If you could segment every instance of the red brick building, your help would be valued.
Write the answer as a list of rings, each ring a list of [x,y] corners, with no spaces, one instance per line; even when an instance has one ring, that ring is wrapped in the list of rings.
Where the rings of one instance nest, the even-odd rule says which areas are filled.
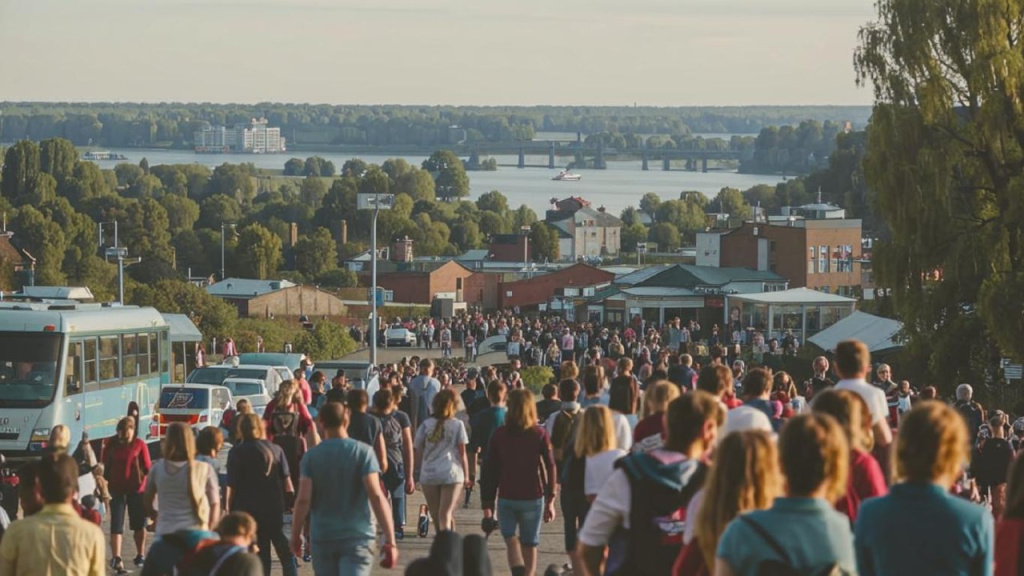
[[[382,261],[378,263],[378,286],[393,293],[393,302],[400,303],[430,304],[437,293],[451,293],[456,295],[456,301],[460,301],[459,295],[464,294],[467,280],[474,272],[456,261],[438,262],[409,262],[397,263]],[[360,273],[360,284],[368,287],[371,283],[369,270]]]
[[[861,285],[861,220],[831,218],[827,219],[797,219],[780,222],[744,222],[740,227],[724,232],[717,231],[697,234],[697,265],[739,267],[774,272],[789,280],[791,288],[804,287],[835,294],[850,295]]]
[[[521,280],[499,283],[498,288],[498,308],[508,308],[518,307],[528,309],[534,309],[551,301],[555,296],[582,297],[584,288],[592,288],[611,283],[616,278],[614,274],[586,264],[580,263],[549,273]]]

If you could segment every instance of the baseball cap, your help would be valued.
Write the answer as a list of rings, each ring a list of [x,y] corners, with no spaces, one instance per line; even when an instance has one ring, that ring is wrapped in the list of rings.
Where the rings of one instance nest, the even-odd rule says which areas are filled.
[[[744,405],[727,411],[725,422],[721,429],[719,437],[723,437],[732,432],[751,430],[760,430],[772,433],[774,432],[770,419],[765,413],[758,409],[753,407]]]

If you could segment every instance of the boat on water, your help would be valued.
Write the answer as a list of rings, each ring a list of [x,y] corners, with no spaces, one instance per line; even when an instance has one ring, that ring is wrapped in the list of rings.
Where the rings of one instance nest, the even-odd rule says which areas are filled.
[[[88,151],[82,155],[83,160],[96,161],[123,160],[127,160],[126,156],[122,154],[114,153],[107,151]]]
[[[557,181],[578,181],[582,179],[582,175],[573,173],[567,170],[563,170],[551,179]]]

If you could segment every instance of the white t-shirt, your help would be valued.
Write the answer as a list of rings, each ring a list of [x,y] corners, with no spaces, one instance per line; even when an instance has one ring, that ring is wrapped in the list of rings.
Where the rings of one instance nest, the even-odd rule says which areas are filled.
[[[431,439],[438,421],[432,417],[424,421],[417,430],[415,440],[415,448],[422,456],[419,481],[424,485],[462,484],[465,478],[458,447],[468,442],[465,426],[461,420],[449,419],[444,422],[439,436]]]
[[[617,448],[624,451],[629,451],[632,445],[633,436],[631,426],[625,416],[617,412],[613,412],[613,419],[615,426],[615,431]]]
[[[597,495],[614,470],[614,464],[617,459],[626,454],[626,451],[616,448],[586,458],[585,474],[584,481],[584,492],[586,496]]]
[[[836,389],[842,389],[851,391],[856,393],[864,399],[868,406],[872,415],[872,425],[882,422],[886,422],[889,415],[888,405],[885,394],[882,390],[866,382],[862,379],[845,379],[839,381],[835,386]]]
[[[147,490],[156,491],[158,514],[156,534],[160,536],[180,530],[195,530],[209,528],[201,526],[193,508],[189,492],[190,477],[185,462],[176,462],[160,460],[154,463],[147,479]],[[194,459],[192,466],[208,468],[205,491],[210,506],[219,504],[219,484],[216,473],[208,463]]]
[[[631,491],[629,480],[623,470],[617,468],[611,475],[598,493],[597,499],[593,502],[583,525],[578,534],[579,541],[588,546],[599,547],[607,545],[612,535],[619,526],[625,529],[630,529]],[[689,461],[683,470],[684,485],[698,469],[699,461]],[[676,461],[686,458],[679,453],[671,453],[659,450],[657,455]]]

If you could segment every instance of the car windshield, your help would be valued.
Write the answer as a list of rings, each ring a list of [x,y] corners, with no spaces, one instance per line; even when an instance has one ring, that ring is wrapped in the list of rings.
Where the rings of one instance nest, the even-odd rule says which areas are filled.
[[[195,369],[187,379],[187,383],[208,384],[219,385],[228,375],[229,368],[222,366],[210,366]]]
[[[193,409],[199,410],[208,408],[209,404],[209,390],[205,388],[200,388],[176,387],[174,388],[164,388],[161,392],[159,405],[161,409],[173,410],[180,409],[184,410]]]
[[[51,333],[2,332],[0,336],[0,407],[39,407],[48,405],[53,400],[57,385],[58,362],[61,352],[61,334]]]
[[[234,369],[230,370],[227,377],[231,377],[264,380],[267,376],[267,370],[263,369]]]
[[[241,382],[235,382],[227,381],[222,384],[231,390],[232,397],[245,396],[253,396],[263,394],[263,388],[259,383]]]

